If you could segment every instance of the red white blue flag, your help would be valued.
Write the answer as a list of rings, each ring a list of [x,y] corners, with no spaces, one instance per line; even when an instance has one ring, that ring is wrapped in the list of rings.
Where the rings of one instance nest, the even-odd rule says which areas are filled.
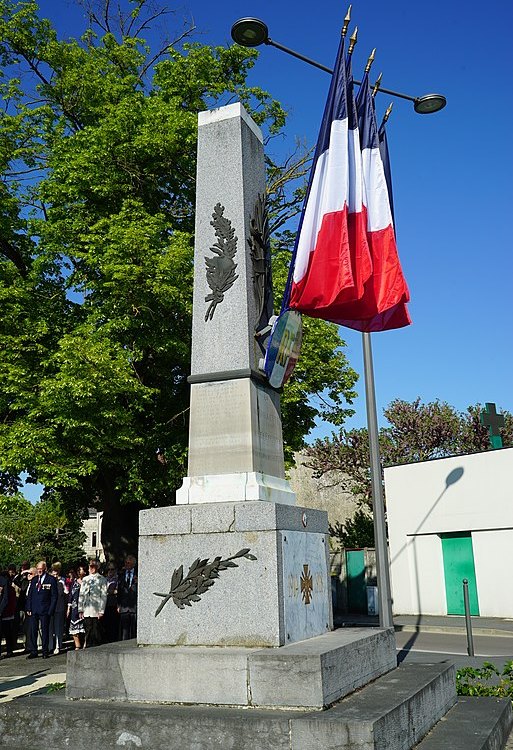
[[[342,38],[339,48],[336,64],[324,113],[297,237],[292,264],[292,276],[286,295],[290,307],[311,316],[335,321],[343,304],[360,298],[372,270],[371,260],[366,234],[366,221],[363,209],[363,187],[361,155],[356,108],[352,91],[347,85],[344,55],[344,42]]]
[[[390,208],[395,231],[396,229],[394,211],[392,185],[391,170],[385,119],[384,119],[378,131],[379,149],[384,170],[385,178],[387,186]]]
[[[412,323],[406,305],[409,300],[409,293],[398,256],[392,212],[390,171],[386,173],[383,156],[385,156],[389,170],[388,150],[385,138],[380,142],[373,99],[367,73],[361,85],[357,103],[362,152],[362,166],[364,186],[364,208],[367,218],[367,237],[372,260],[372,274],[366,283],[363,296],[354,303],[344,306],[348,318],[339,320],[340,324],[365,332],[373,332],[403,327]]]
[[[378,331],[405,326],[411,322],[406,307],[409,295],[398,257],[390,202],[382,159],[380,155],[378,131],[373,101],[367,75],[360,90],[357,117],[354,101],[350,60],[345,64],[342,40],[325,111],[296,244],[290,288],[290,307],[313,317],[318,317],[362,331]]]

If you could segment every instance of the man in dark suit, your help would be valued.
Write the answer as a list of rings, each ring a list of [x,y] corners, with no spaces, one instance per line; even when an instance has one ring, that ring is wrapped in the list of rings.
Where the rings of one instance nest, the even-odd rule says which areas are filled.
[[[118,575],[118,588],[117,592],[118,602],[118,612],[120,616],[120,632],[121,640],[127,640],[136,638],[137,634],[137,576],[135,568],[136,564],[136,558],[132,555],[126,555],[124,570]]]
[[[41,561],[36,566],[37,575],[33,577],[27,592],[26,611],[31,618],[31,651],[27,659],[37,658],[37,641],[39,625],[41,623],[42,645],[42,658],[48,658],[49,652],[49,621],[55,610],[58,597],[57,580],[46,572],[46,562]]]

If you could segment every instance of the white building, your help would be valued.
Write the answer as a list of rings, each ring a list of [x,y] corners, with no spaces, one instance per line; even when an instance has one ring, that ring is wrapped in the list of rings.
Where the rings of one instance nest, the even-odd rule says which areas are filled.
[[[83,546],[86,558],[95,558],[103,562],[105,561],[105,556],[103,548],[101,544],[101,529],[103,513],[89,507],[88,512],[88,517],[82,522],[82,530],[86,535],[86,539]]]
[[[513,587],[510,582],[513,565],[513,447],[473,454],[385,468],[385,479],[390,550],[393,609],[396,614],[463,614],[463,578],[468,580],[472,614],[493,617],[513,617]]]

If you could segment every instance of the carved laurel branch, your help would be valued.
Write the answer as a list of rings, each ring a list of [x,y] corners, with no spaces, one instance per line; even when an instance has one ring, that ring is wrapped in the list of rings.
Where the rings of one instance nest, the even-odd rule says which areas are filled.
[[[259,329],[262,323],[262,319],[271,289],[270,240],[268,217],[267,202],[265,194],[259,194],[254,209],[253,215],[250,219],[250,235],[247,241],[249,246],[253,269],[253,288],[257,313],[255,328]]]
[[[235,559],[244,558],[254,561],[258,558],[251,554],[249,548],[244,548],[231,557],[224,560],[219,556],[211,562],[206,559],[196,559],[190,567],[186,577],[184,578],[182,565],[173,572],[170,589],[168,594],[154,592],[155,596],[164,598],[154,614],[156,618],[170,598],[179,609],[183,609],[187,606],[192,606],[192,603],[200,601],[201,595],[206,593],[219,576],[219,572],[232,568],[238,567],[237,563],[233,562]]]
[[[207,269],[206,273],[207,281],[212,293],[205,297],[205,301],[210,303],[205,314],[205,321],[211,320],[218,304],[223,301],[225,292],[229,290],[238,277],[235,273],[237,266],[233,259],[236,252],[238,239],[235,235],[230,220],[224,217],[224,207],[219,203],[215,205],[210,224],[214,227],[217,240],[210,249],[217,257],[211,258],[205,257]]]

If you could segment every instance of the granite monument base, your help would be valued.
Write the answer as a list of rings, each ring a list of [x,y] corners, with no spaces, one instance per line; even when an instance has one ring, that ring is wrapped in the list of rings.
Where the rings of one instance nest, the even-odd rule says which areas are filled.
[[[396,664],[395,640],[393,630],[356,628],[338,630],[322,636],[275,649],[188,646],[184,647],[138,647],[134,641],[112,644],[68,654],[66,696],[75,699],[107,699],[121,701],[305,709],[322,709],[394,668]]]
[[[145,510],[140,515],[137,640],[140,645],[185,646],[231,646],[256,648],[281,646],[328,633],[332,630],[331,590],[329,571],[328,522],[326,512],[287,505],[256,501],[186,505]]]

